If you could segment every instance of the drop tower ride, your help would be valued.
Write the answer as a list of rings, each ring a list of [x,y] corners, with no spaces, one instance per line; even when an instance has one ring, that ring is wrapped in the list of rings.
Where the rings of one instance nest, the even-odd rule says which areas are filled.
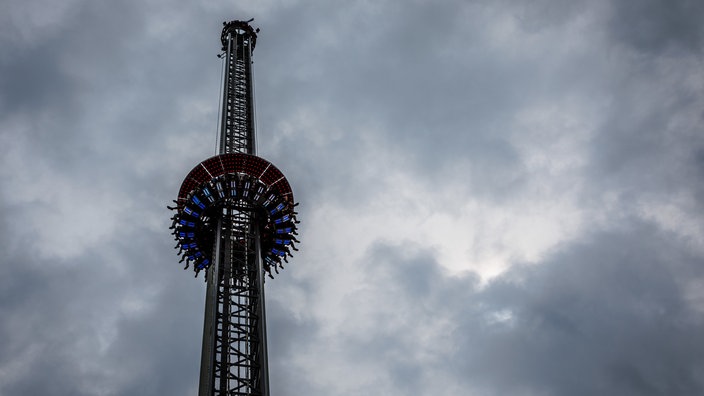
[[[175,202],[172,228],[182,262],[186,261],[186,270],[191,266],[197,275],[204,270],[207,283],[199,391],[199,396],[252,395],[269,396],[264,289],[264,278],[281,269],[297,243],[295,203],[290,185],[282,173],[272,164],[256,155],[252,67],[252,56],[259,29],[254,30],[247,21],[224,22],[221,39],[223,53],[218,56],[224,61],[223,90],[218,149],[220,153],[197,164],[185,178]]]

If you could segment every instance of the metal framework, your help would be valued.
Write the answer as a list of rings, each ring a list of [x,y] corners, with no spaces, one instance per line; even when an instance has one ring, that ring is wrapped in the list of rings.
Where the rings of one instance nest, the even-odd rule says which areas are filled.
[[[206,273],[207,287],[200,375],[199,396],[250,395],[269,396],[269,390],[264,293],[264,274],[279,270],[295,248],[297,221],[292,191],[283,174],[267,161],[255,156],[255,134],[252,68],[252,52],[256,43],[257,32],[245,21],[225,22],[221,37],[224,62],[222,112],[218,155],[201,162],[184,179],[176,204],[172,228],[183,261],[193,265],[196,275],[203,269]]]
[[[225,73],[223,95],[223,111],[221,123],[220,146],[220,153],[228,153],[235,152],[251,154],[255,154],[254,115],[252,65],[252,53],[256,44],[256,32],[247,22],[233,21],[225,24],[221,35],[222,49],[225,59]]]

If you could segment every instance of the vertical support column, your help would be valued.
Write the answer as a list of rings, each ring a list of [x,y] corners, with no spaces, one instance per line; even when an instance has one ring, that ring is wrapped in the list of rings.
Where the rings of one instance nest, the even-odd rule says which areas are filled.
[[[212,390],[214,385],[215,371],[215,354],[216,334],[218,321],[216,320],[217,298],[217,284],[219,277],[218,275],[221,261],[222,219],[218,219],[217,224],[217,232],[215,240],[213,263],[206,271],[207,283],[204,320],[204,325],[202,346],[199,389],[198,396],[212,396]]]
[[[236,152],[256,155],[255,148],[254,111],[252,61],[252,53],[256,37],[255,33],[248,24],[231,26],[227,24],[222,34],[223,48],[225,52],[224,85],[222,103],[223,102],[219,149],[220,153],[232,153]]]
[[[220,134],[218,150],[220,154],[235,152],[237,152],[232,149],[230,140],[231,136],[229,124],[231,120],[230,112],[232,107],[231,100],[233,91],[232,86],[233,75],[232,72],[234,68],[233,61],[235,57],[233,53],[233,44],[232,34],[228,33],[226,37],[225,60],[223,82],[224,86],[223,91],[220,127]]]
[[[250,395],[268,396],[269,392],[264,299],[263,272],[259,239],[260,235],[259,224],[251,207],[241,200],[227,202],[219,220],[213,260],[208,280],[206,295],[206,306],[199,396]],[[254,110],[251,54],[256,41],[256,33],[246,22],[234,21],[225,24],[221,38],[225,55],[223,102],[219,147],[220,154],[229,153],[255,154]]]
[[[261,380],[262,395],[269,396],[269,390],[268,354],[267,341],[266,319],[265,300],[264,273],[263,264],[261,258],[260,229],[257,228],[255,242],[257,277],[257,281],[259,292],[259,302],[257,315],[260,317],[258,331],[261,342],[258,353],[260,357],[261,370],[260,375]]]

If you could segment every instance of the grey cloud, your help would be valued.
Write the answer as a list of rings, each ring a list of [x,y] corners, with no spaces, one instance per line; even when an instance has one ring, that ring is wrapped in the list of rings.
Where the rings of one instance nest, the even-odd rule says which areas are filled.
[[[168,240],[158,244],[159,238],[149,237],[142,242],[131,239],[122,244],[110,241],[100,248],[82,254],[80,258],[68,260],[43,259],[33,254],[30,245],[26,243],[5,251],[11,254],[3,281],[0,285],[3,320],[0,330],[3,340],[0,367],[3,372],[0,388],[6,394],[103,394],[118,395],[141,394],[189,394],[197,377],[202,322],[191,315],[202,308],[202,286],[168,260],[170,249]],[[152,249],[156,241],[161,254]],[[173,269],[167,274],[163,274],[164,267]],[[140,234],[150,236],[143,229]]]
[[[442,7],[421,6],[408,9],[402,16],[389,12],[389,18],[382,21],[373,16],[367,21],[353,5],[338,12],[359,15],[354,23],[333,26],[336,20],[321,18],[315,13],[280,16],[286,20],[297,20],[297,30],[304,26],[319,26],[330,35],[314,36],[312,30],[290,35],[297,50],[286,62],[291,65],[290,79],[259,82],[265,91],[257,97],[268,106],[259,110],[263,123],[270,125],[275,114],[278,119],[296,118],[295,110],[308,109],[332,122],[317,126],[331,131],[340,130],[341,136],[325,146],[323,152],[297,136],[305,136],[305,130],[282,142],[287,151],[302,153],[316,150],[315,158],[326,165],[310,170],[319,174],[319,179],[345,178],[351,167],[360,166],[360,159],[350,155],[349,147],[358,148],[366,130],[373,129],[382,146],[414,154],[414,160],[408,164],[419,177],[433,178],[454,158],[469,158],[476,166],[474,191],[489,191],[499,185],[519,181],[513,172],[518,165],[514,150],[506,141],[507,119],[518,104],[530,100],[531,83],[519,77],[526,65],[498,63],[489,56],[479,34],[472,36],[471,31],[480,32],[484,24],[481,11],[464,21],[463,6],[452,4]],[[258,76],[277,74],[273,69],[282,67],[282,62],[269,60],[278,47],[263,48],[257,55]],[[278,106],[280,93],[307,99],[285,109]],[[461,26],[475,26],[469,30],[454,31]],[[326,45],[327,39],[341,45]]]
[[[2,277],[0,281],[0,391],[4,394],[193,394],[197,382],[204,284],[180,269],[167,231],[170,213],[163,207],[175,197],[181,176],[213,151],[220,66],[217,40],[222,20],[254,16],[262,32],[255,52],[260,152],[287,174],[301,203],[302,256],[275,281],[267,283],[272,384],[276,394],[462,394],[650,394],[691,395],[703,393],[701,310],[685,293],[701,279],[701,246],[695,236],[684,241],[678,221],[669,229],[639,217],[633,203],[644,198],[667,204],[695,219],[700,213],[702,190],[701,92],[699,4],[683,2],[536,3],[533,7],[509,1],[464,3],[292,4],[261,5],[256,12],[224,4],[166,9],[162,2],[118,3],[78,2],[34,42],[15,42],[0,49],[0,186]],[[461,187],[455,200],[516,201],[545,182],[579,186],[581,210],[616,220],[606,226],[586,218],[583,232],[534,264],[511,262],[509,271],[482,287],[478,274],[448,275],[440,264],[436,248],[389,237],[369,247],[347,241],[349,251],[366,250],[362,260],[352,262],[347,251],[326,252],[319,242],[305,238],[306,220],[317,217],[324,206],[349,216],[363,212],[374,218],[374,203],[396,195],[378,178],[382,174],[411,176],[430,191],[451,179]],[[568,101],[595,117],[595,130],[581,143],[586,160],[563,181],[549,172],[530,173],[515,142],[512,117],[535,105],[552,105],[559,112]],[[62,218],[59,227],[40,218],[56,210],[81,215],[103,203],[105,212],[88,223],[115,222],[114,231],[95,242],[56,240],[77,245],[75,255],[61,256],[59,246],[38,246],[36,227],[55,234],[93,225]],[[352,267],[358,276],[340,289],[345,326],[334,327],[327,311],[301,311],[281,297],[293,292],[309,305],[333,297],[325,287],[329,274]],[[562,37],[584,17],[597,34],[563,46]],[[501,47],[490,33],[507,20],[517,24]],[[36,180],[52,182],[45,195],[27,194]],[[352,219],[327,219],[331,236]],[[620,196],[614,209],[603,208],[608,192]],[[70,208],[58,207],[57,197],[74,197]],[[679,195],[697,198],[684,205],[673,198]]]
[[[516,270],[479,293],[483,300],[500,302],[496,308],[507,309],[515,315],[503,335],[493,339],[494,332],[475,341],[467,339],[460,349],[460,356],[479,350],[479,361],[464,367],[467,371],[494,383],[489,387],[496,390],[501,384],[556,394],[689,394],[701,393],[703,384],[699,349],[701,337],[694,324],[701,321],[701,315],[684,300],[683,271],[701,279],[701,256],[683,254],[681,242],[673,242],[668,235],[655,232],[649,225],[635,224],[629,231],[595,235],[591,242],[563,249],[540,266]],[[481,365],[481,358],[489,359],[490,365]]]
[[[609,31],[614,38],[630,46],[636,50],[650,55],[670,51],[701,52],[704,38],[704,29],[701,25],[699,16],[704,12],[704,7],[700,2],[687,0],[675,1],[649,0],[647,1],[623,1],[610,3],[613,8],[608,25]]]
[[[381,366],[386,370],[399,394],[430,394],[429,383],[421,374],[436,370],[453,373],[452,379],[483,394],[509,394],[580,395],[603,394],[643,395],[648,394],[694,395],[704,391],[704,377],[700,335],[701,313],[685,300],[685,281],[694,279],[702,280],[701,256],[687,253],[686,245],[646,224],[634,223],[627,230],[595,234],[587,241],[562,247],[539,264],[516,267],[481,289],[471,274],[459,277],[446,276],[434,260],[431,252],[418,251],[408,258],[409,247],[402,245],[379,245],[363,260],[369,264],[370,286],[368,293],[376,294],[388,309],[400,314],[407,312],[419,316],[418,328],[428,327],[435,320],[457,324],[445,335],[454,346],[451,358],[439,358],[431,364],[413,359],[418,349],[431,355],[434,342],[443,343],[441,338],[422,343],[413,338],[419,329],[401,326],[389,328],[382,318],[358,318],[369,323],[368,333],[358,340],[348,340],[346,346],[355,351],[377,351],[374,355],[350,354],[367,363],[383,355]]]

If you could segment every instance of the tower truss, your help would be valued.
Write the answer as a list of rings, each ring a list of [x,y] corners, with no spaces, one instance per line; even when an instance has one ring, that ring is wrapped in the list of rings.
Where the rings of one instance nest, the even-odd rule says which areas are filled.
[[[272,272],[278,273],[295,248],[298,221],[292,190],[284,175],[271,163],[255,155],[255,134],[252,65],[252,52],[256,44],[257,32],[245,21],[225,22],[221,37],[224,66],[223,91],[219,146],[219,154],[196,165],[182,182],[174,210],[172,229],[180,254],[188,269],[192,265],[195,272],[205,271],[207,284],[199,392],[199,396],[252,395],[269,395],[264,290],[265,273],[273,279]]]

